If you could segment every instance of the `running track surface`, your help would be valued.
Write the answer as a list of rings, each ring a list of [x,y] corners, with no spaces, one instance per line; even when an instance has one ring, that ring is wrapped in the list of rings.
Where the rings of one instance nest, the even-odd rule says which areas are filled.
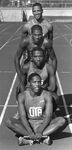
[[[15,135],[11,131],[7,129],[5,125],[5,121],[16,113],[17,109],[16,104],[15,93],[15,89],[17,85],[18,81],[17,79],[17,75],[15,71],[14,62],[14,56],[18,47],[22,30],[23,23],[1,23],[0,26],[0,150],[24,150],[22,149],[29,150],[38,150],[36,149],[43,150],[48,150],[46,149],[55,150],[62,150],[60,149],[67,150],[71,150],[72,146],[72,23],[68,22],[67,23],[57,22],[53,22],[54,30],[54,49],[57,56],[58,62],[58,67],[57,72],[56,74],[59,88],[58,93],[60,95],[60,109],[57,110],[57,115],[61,115],[65,117],[67,120],[68,124],[64,131],[60,134],[55,137],[54,136],[53,144],[50,146],[43,144],[39,145],[37,144],[30,147],[31,146],[25,146],[19,147]]]

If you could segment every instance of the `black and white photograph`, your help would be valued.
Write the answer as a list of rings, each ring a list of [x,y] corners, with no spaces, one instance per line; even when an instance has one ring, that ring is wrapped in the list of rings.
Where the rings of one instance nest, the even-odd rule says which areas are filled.
[[[0,150],[49,150],[72,150],[72,0],[0,0]]]

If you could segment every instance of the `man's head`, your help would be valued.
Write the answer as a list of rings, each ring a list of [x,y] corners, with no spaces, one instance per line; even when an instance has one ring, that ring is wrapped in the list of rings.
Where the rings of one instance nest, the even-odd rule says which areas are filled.
[[[32,10],[34,18],[38,21],[41,20],[43,11],[42,6],[40,3],[34,3],[32,7]]]
[[[32,60],[37,67],[39,68],[40,67],[41,68],[44,63],[45,59],[45,55],[43,50],[41,50],[43,49],[39,47],[35,47],[34,49],[33,47],[32,54]]]
[[[30,87],[33,93],[38,94],[41,90],[41,79],[40,75],[36,73],[31,73],[33,74],[30,74],[28,78],[28,82],[30,83]]]
[[[40,42],[43,36],[42,27],[39,25],[34,25],[33,27],[32,25],[31,31],[32,37],[35,44],[41,43]]]

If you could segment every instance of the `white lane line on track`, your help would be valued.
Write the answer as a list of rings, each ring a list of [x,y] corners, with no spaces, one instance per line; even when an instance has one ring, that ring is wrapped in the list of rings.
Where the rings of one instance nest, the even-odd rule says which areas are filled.
[[[13,34],[4,44],[0,47],[0,51],[11,41],[9,40],[13,40],[12,39],[17,32],[21,29],[23,25],[21,25]]]
[[[14,85],[16,81],[17,75],[17,74],[16,72],[12,82],[8,95],[6,99],[6,101],[4,105],[3,109],[1,113],[0,120],[0,126],[2,122],[4,117],[5,112],[7,108],[8,103],[10,99],[13,89]],[[8,40],[0,49],[1,50],[4,48],[2,47],[6,47],[4,46],[10,42],[11,39],[12,41],[13,36],[21,29],[23,25],[21,25],[16,31]]]
[[[63,71],[60,73],[65,74],[72,74],[72,72],[70,71]]]
[[[0,120],[0,124],[1,126],[5,113],[5,112],[8,106],[8,103],[10,99],[13,89],[14,86],[16,81],[17,75],[17,73],[16,73],[13,79],[12,84],[9,91],[8,95],[6,99],[6,101],[4,105],[3,109],[1,113]],[[20,65],[21,63],[23,58],[21,58]],[[14,105],[13,104],[13,106],[14,106]]]
[[[67,36],[63,35],[61,36],[68,42],[70,41],[65,37]]]
[[[7,73],[15,73],[12,71],[7,71],[3,70],[5,71],[0,70],[0,73],[6,74]]]
[[[65,27],[71,31],[72,31],[72,27],[71,29],[68,25],[64,24]]]
[[[72,40],[71,38],[69,43],[69,41],[65,35],[62,35],[62,37],[66,40],[70,47],[72,47]]]
[[[67,107],[66,102],[63,91],[60,81],[59,77],[57,72],[56,71],[56,75],[59,86],[60,90],[60,92],[62,96],[63,101],[66,113],[67,116],[69,116],[69,113]],[[71,117],[66,118],[68,119],[69,127],[71,134],[72,132],[72,124],[70,118]],[[71,29],[68,25],[64,24],[64,26],[70,30],[71,31],[72,31],[72,27]],[[69,42],[65,35],[63,35],[61,36],[65,38],[64,39],[68,42]],[[71,42],[70,45],[72,48]],[[59,37],[58,36],[58,38],[59,38]],[[55,39],[54,38],[54,40],[55,40]]]
[[[7,106],[11,96],[11,94],[13,90],[14,85],[17,77],[17,73],[16,73],[13,79],[12,84],[9,91],[7,98],[2,111],[0,118],[0,126],[4,117],[5,112],[7,108]]]
[[[14,41],[20,39],[20,37],[15,37],[17,38],[14,38],[10,41]]]
[[[59,87],[60,91],[63,101],[65,109],[66,115],[67,116],[69,116],[69,113],[67,107],[66,102],[63,91],[60,81],[58,73],[56,71],[56,75]],[[72,124],[70,118],[71,117],[66,118],[68,119],[69,127],[71,134],[72,132]]]
[[[63,36],[68,43],[69,43],[71,44],[69,44],[72,48],[72,39],[70,39],[70,42],[69,41],[64,34]],[[64,25],[65,27],[71,31],[72,31],[72,28],[65,24]],[[70,35],[71,35],[71,34],[70,33]]]
[[[10,105],[10,104],[6,106],[8,107],[16,107],[18,106],[14,104],[13,106],[12,104]],[[60,108],[65,108],[64,107],[62,104],[59,109],[58,107],[57,109],[55,110],[60,111]],[[67,107],[70,108],[72,108],[72,105],[68,105]],[[4,107],[4,105],[0,105],[0,107]]]
[[[7,27],[5,28],[4,29],[0,31],[0,34],[5,31],[6,31]]]
[[[7,107],[17,107],[17,105],[7,105]],[[0,105],[0,107],[4,107],[4,105]]]

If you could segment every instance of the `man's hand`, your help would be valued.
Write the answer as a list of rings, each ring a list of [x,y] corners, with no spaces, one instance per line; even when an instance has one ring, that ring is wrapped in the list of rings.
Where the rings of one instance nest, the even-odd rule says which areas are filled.
[[[29,138],[33,140],[37,139],[36,138],[36,135],[33,133],[29,135]]]
[[[30,133],[29,138],[33,140],[37,140],[42,138],[42,134],[41,133],[37,133],[35,134],[31,134]]]
[[[41,139],[42,138],[42,134],[40,133],[36,133],[36,139]]]

